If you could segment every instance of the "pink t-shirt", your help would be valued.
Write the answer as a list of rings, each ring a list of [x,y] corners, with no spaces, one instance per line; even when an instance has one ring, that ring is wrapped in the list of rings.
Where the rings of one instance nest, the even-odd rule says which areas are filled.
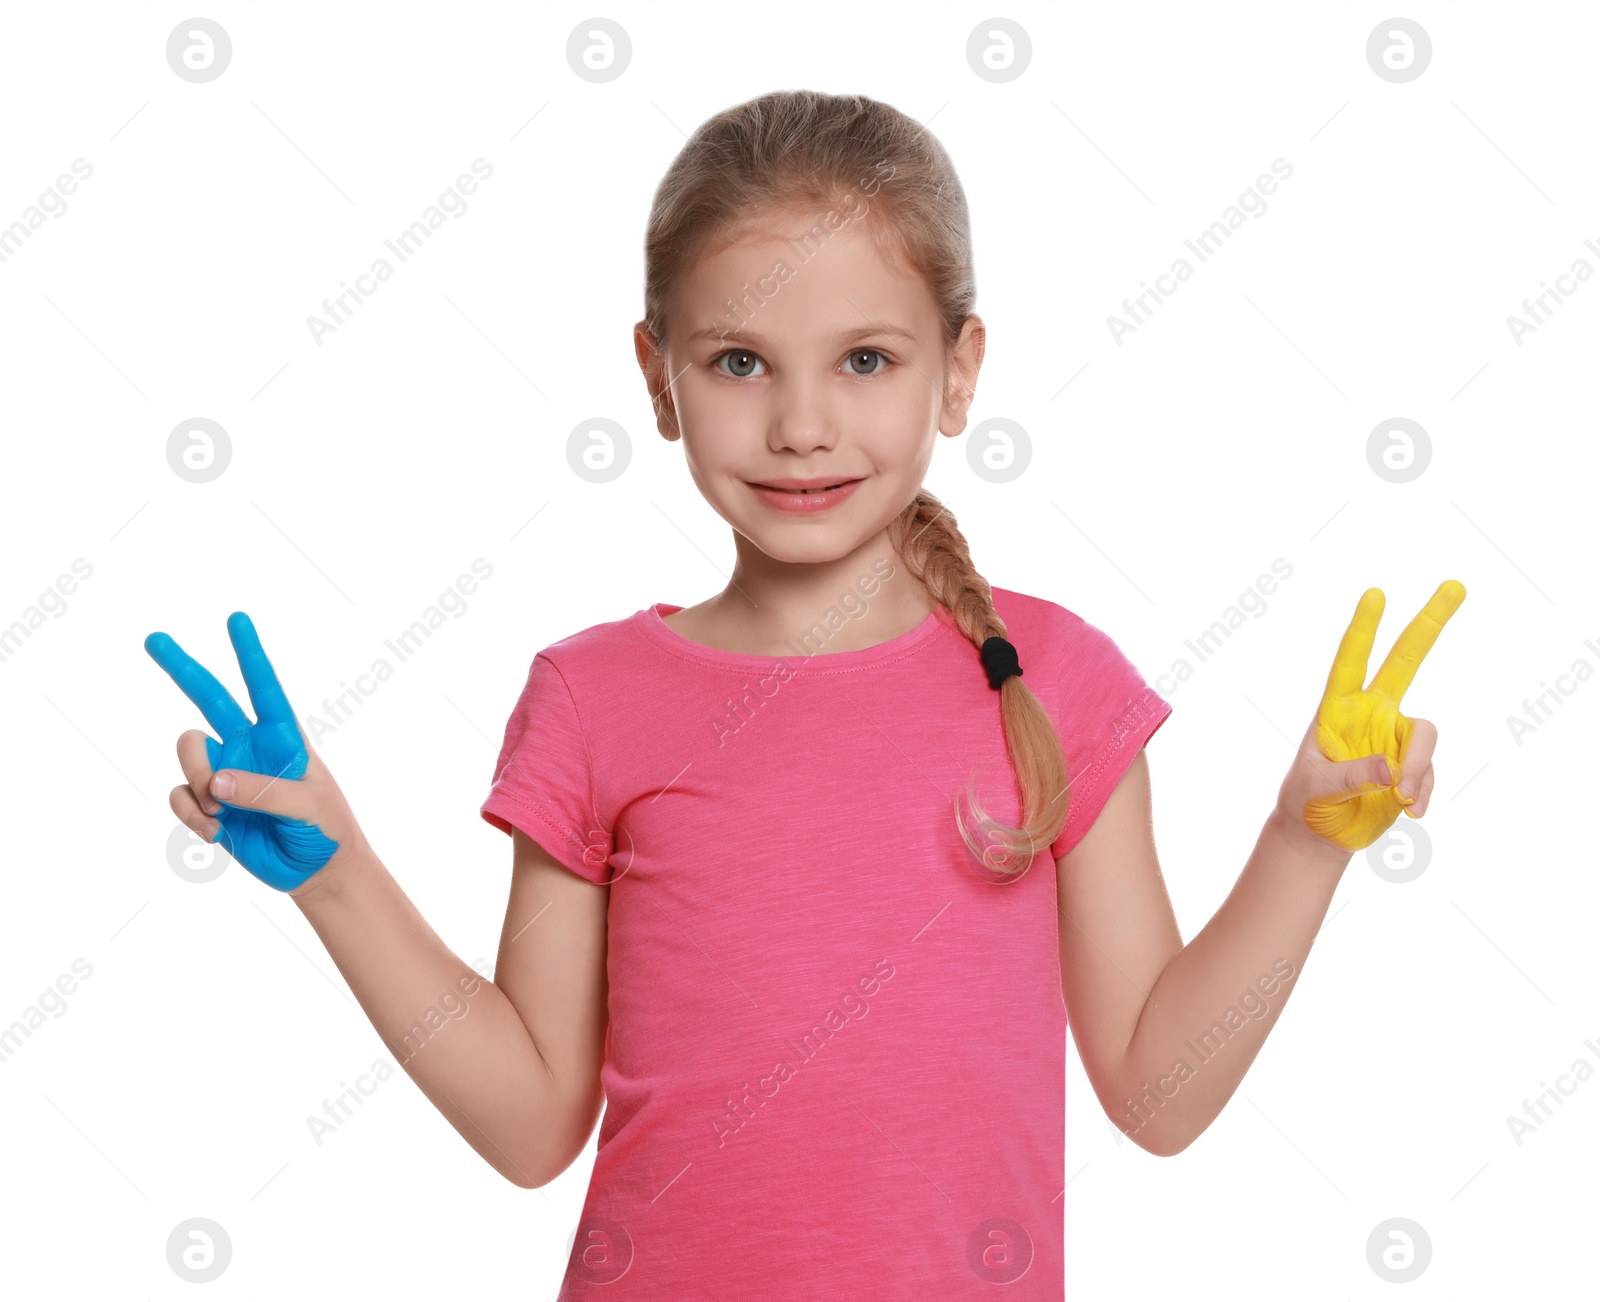
[[[1065,1012],[1061,988],[1055,863],[1041,854],[1018,880],[998,885],[981,877],[956,828],[953,802],[972,776],[986,813],[1014,825],[1021,812],[997,706],[975,648],[938,607],[915,629],[871,648],[829,653],[824,643],[847,616],[822,623],[792,657],[757,656],[698,645],[663,622],[678,606],[662,603],[584,630],[538,652],[510,720],[482,817],[508,833],[518,826],[573,872],[608,887],[609,1020],[598,1152],[560,1298],[931,1301],[976,1298],[1063,1298]],[[1132,759],[1171,711],[1103,632],[1051,601],[994,587],[993,596],[1030,688],[1055,720],[1072,780],[1067,824],[1050,852],[1059,858],[1077,845]]]

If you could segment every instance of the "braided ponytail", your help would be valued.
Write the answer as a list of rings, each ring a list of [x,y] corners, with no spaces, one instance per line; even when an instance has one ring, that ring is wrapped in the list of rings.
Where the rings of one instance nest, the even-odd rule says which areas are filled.
[[[958,830],[972,854],[1000,876],[1011,877],[1024,872],[1038,852],[1051,846],[1064,828],[1069,795],[1064,752],[1052,718],[1019,676],[1006,677],[998,691],[1002,725],[1021,796],[1023,826],[1012,828],[989,819],[976,799],[971,780],[965,790],[973,821],[964,818],[959,794],[955,803]],[[973,565],[967,544],[952,514],[931,494],[921,489],[906,510],[890,524],[890,539],[911,572],[947,611],[963,634],[979,649],[990,636],[1005,637],[1006,627],[994,608],[990,586]]]

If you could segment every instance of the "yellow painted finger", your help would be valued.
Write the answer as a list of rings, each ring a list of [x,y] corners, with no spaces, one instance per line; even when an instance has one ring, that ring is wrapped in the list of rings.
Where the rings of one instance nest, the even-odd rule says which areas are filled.
[[[1379,588],[1369,588],[1362,596],[1341,641],[1329,674],[1323,698],[1324,705],[1331,699],[1360,692],[1365,684],[1367,665],[1385,603],[1384,593]]]
[[[1410,685],[1422,660],[1433,646],[1444,626],[1459,607],[1467,594],[1464,586],[1456,580],[1445,580],[1437,589],[1423,609],[1403,630],[1373,679],[1372,690],[1398,702]]]

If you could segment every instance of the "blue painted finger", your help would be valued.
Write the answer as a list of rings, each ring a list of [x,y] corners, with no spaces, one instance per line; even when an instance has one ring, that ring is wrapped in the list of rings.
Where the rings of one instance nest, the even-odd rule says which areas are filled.
[[[250,726],[250,721],[243,710],[223,685],[208,671],[191,657],[166,633],[156,632],[147,637],[144,644],[147,653],[173,680],[188,699],[199,708],[208,723],[225,740]]]
[[[263,649],[253,623],[245,612],[237,611],[228,616],[227,627],[258,721],[276,723],[293,721],[293,714],[271,663]]]

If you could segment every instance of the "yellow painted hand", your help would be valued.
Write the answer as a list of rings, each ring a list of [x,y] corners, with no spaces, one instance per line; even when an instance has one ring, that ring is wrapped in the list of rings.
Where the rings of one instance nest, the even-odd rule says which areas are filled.
[[[1437,732],[1424,720],[1413,720],[1400,712],[1400,702],[1421,662],[1466,595],[1465,587],[1455,580],[1443,581],[1420,613],[1406,626],[1368,686],[1362,686],[1385,600],[1382,591],[1374,587],[1365,592],[1340,643],[1316,717],[1315,738],[1324,758],[1339,763],[1373,756],[1373,779],[1358,792],[1344,790],[1315,795],[1305,801],[1301,817],[1311,831],[1348,852],[1362,849],[1376,841],[1403,811],[1419,816],[1432,786],[1431,755]],[[1376,756],[1384,756],[1389,772],[1386,782]],[[1413,754],[1413,734],[1427,739]]]

